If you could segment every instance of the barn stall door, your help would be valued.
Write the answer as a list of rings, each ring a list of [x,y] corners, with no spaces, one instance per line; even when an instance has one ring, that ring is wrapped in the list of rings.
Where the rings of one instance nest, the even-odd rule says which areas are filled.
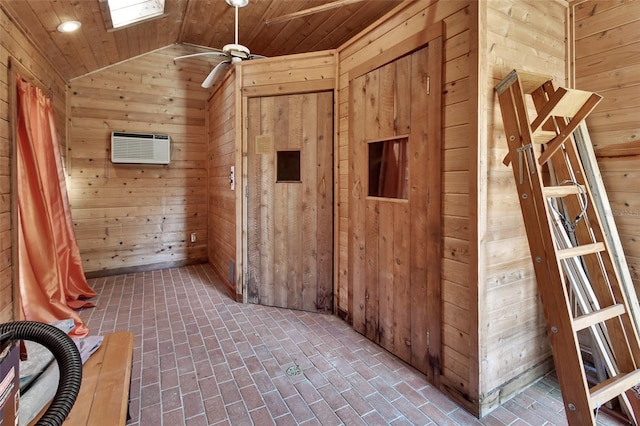
[[[428,46],[351,80],[350,152],[352,175],[350,182],[350,273],[353,291],[353,324],[355,329],[423,372],[433,381],[438,381],[440,368],[440,243],[440,96],[440,63],[439,50],[430,58]]]
[[[252,303],[317,312],[331,311],[333,304],[333,263],[333,96],[331,92],[315,93],[255,98],[248,99],[248,230],[247,234],[248,260],[248,301]]]

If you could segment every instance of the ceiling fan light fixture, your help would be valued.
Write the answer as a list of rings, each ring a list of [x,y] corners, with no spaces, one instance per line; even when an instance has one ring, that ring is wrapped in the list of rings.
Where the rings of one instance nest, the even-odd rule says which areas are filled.
[[[227,4],[233,7],[244,7],[248,5],[249,1],[250,0],[225,0]]]
[[[57,28],[58,31],[63,33],[67,33],[75,31],[81,27],[81,22],[77,21],[65,21],[60,24]]]
[[[227,44],[222,49],[224,53],[232,57],[238,57],[246,59],[250,57],[250,52],[247,47],[239,44]]]

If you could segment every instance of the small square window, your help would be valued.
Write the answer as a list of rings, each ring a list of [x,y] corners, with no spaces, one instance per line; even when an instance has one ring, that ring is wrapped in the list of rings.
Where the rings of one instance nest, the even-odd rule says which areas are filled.
[[[408,198],[408,169],[409,165],[408,158],[408,138],[402,138],[368,143],[369,176],[368,195],[375,197],[406,199]]]
[[[277,151],[277,182],[300,182],[300,151]]]

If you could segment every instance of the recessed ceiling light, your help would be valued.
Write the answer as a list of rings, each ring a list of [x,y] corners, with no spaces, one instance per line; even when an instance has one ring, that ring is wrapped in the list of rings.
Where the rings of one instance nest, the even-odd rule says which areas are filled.
[[[62,23],[56,28],[60,32],[66,33],[75,31],[81,27],[81,22],[77,21],[67,21]]]
[[[226,0],[227,4],[228,4],[233,7],[244,7],[248,5],[249,1],[250,0]]]

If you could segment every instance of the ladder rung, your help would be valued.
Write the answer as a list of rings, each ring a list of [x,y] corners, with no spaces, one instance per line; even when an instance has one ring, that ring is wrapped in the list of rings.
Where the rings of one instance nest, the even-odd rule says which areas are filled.
[[[548,198],[557,198],[566,196],[571,195],[575,195],[580,194],[585,192],[585,189],[583,185],[564,185],[560,186],[554,186],[544,187],[543,190],[544,196]]]
[[[590,389],[590,402],[592,411],[615,397],[620,395],[640,383],[640,369],[637,369],[629,373],[623,375],[619,375],[606,380]]]
[[[557,137],[558,133],[554,131],[542,130],[539,129],[533,133],[532,134],[532,140],[534,143],[541,144],[545,144],[551,141]]]
[[[564,259],[581,256],[589,254],[594,254],[605,250],[605,245],[601,242],[597,242],[599,243],[587,244],[573,247],[565,249],[558,250],[557,255],[558,259]]]
[[[573,322],[575,331],[579,331],[599,323],[606,321],[624,314],[626,311],[623,304],[616,304],[576,318]]]

